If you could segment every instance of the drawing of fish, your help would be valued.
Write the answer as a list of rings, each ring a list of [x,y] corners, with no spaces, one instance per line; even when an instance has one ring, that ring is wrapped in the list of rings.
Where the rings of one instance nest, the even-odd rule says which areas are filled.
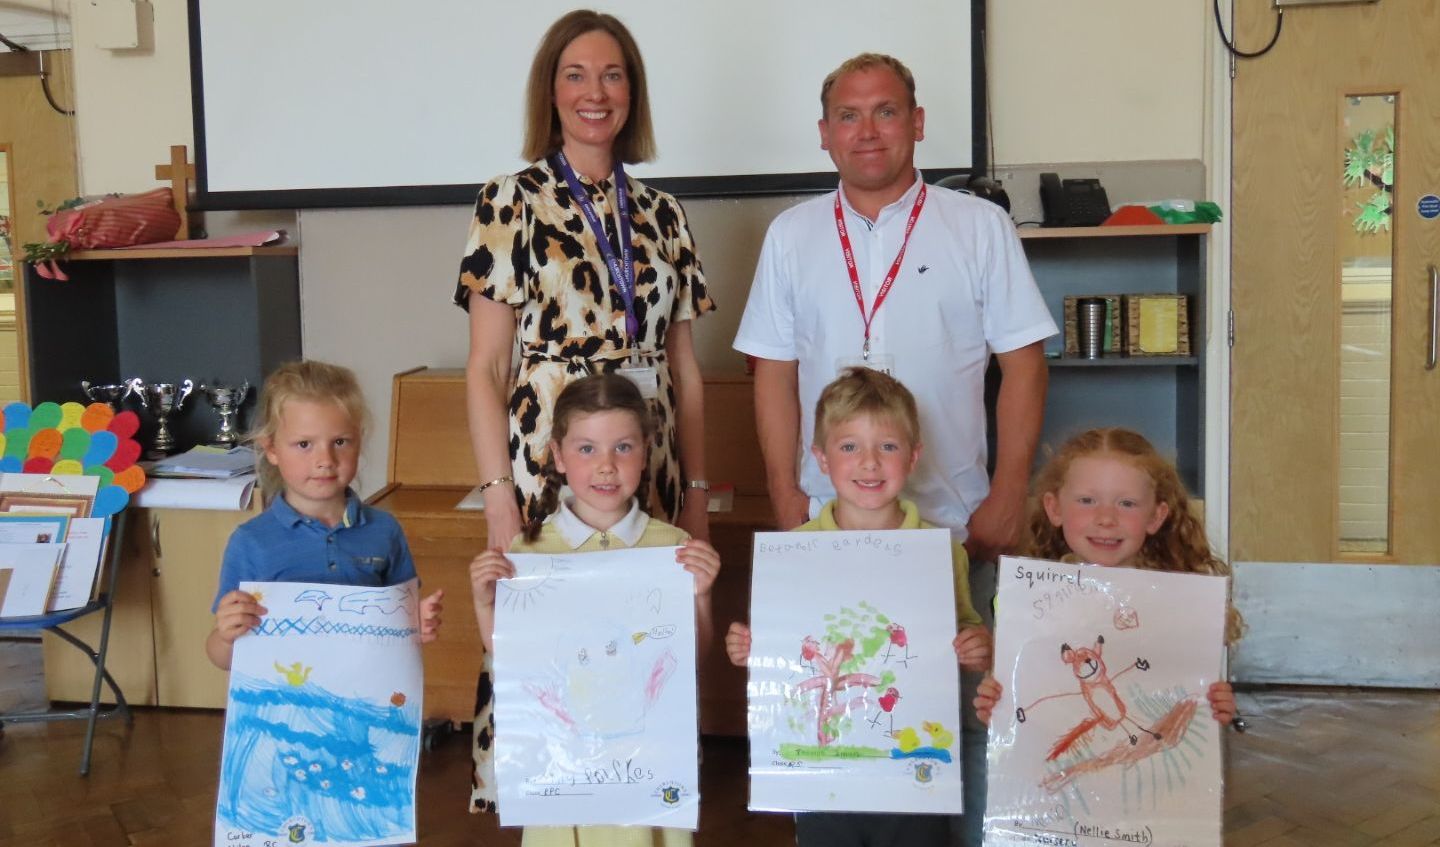
[[[325,601],[332,599],[331,595],[319,589],[307,589],[295,597],[295,602],[312,602],[317,606],[317,610],[323,611]]]

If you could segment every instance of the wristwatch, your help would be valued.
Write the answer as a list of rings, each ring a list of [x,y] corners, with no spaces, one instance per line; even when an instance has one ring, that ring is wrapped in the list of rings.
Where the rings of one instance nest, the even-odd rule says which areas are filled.
[[[708,481],[703,479],[694,479],[688,481],[686,485],[686,489],[696,489],[708,492],[710,491],[710,485]]]

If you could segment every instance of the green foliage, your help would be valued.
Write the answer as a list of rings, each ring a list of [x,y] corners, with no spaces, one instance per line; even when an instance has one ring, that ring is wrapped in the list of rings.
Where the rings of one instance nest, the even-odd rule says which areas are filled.
[[[856,608],[842,607],[837,615],[824,615],[825,619],[832,622],[827,624],[824,640],[829,648],[851,639],[856,647],[851,658],[840,665],[839,672],[843,674],[860,672],[888,642],[889,634],[885,626],[890,621],[872,605],[862,600],[856,604]]]
[[[1389,231],[1391,222],[1394,162],[1395,132],[1392,124],[1378,138],[1376,131],[1366,130],[1358,133],[1345,151],[1342,178],[1343,186],[1350,188],[1372,186],[1375,190],[1367,199],[1357,204],[1358,211],[1352,224],[1358,232],[1368,234]]]

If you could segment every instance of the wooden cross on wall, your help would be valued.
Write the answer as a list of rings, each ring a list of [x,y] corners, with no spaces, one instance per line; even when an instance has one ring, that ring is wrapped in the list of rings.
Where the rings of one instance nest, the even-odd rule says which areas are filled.
[[[180,218],[180,226],[175,236],[175,240],[185,240],[191,238],[190,220],[188,210],[189,187],[195,176],[194,164],[188,162],[187,149],[186,145],[173,145],[170,149],[170,163],[155,166],[155,178],[159,180],[167,180],[171,181],[172,202]]]

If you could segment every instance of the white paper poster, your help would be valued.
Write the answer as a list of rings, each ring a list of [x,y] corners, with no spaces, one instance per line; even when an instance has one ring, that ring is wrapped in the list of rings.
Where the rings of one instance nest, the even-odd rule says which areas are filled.
[[[64,551],[64,544],[0,544],[0,617],[26,617],[40,615],[45,612],[55,584],[60,559]]]
[[[50,611],[62,611],[83,606],[89,602],[94,593],[95,582],[103,552],[109,518],[74,518],[69,520],[60,572],[50,606]]]
[[[750,809],[954,813],[962,812],[959,670],[952,645],[956,632],[951,537],[947,529],[762,533],[755,536],[751,615],[752,643],[747,691],[751,765]]]
[[[1222,768],[1219,725],[1211,716],[1206,691],[1221,673],[1226,595],[1226,578],[1002,557],[999,566],[995,675],[1004,688],[990,725],[986,845],[1090,845],[1143,844],[1158,847],[1219,847],[1221,843]]]
[[[563,555],[509,554],[518,576],[497,583],[494,666],[496,735],[494,743],[499,814],[503,826],[614,824],[696,829],[699,803],[694,578],[675,561],[675,547]]]
[[[214,836],[215,847],[265,847],[282,844],[385,845],[415,842],[415,790],[423,710],[423,680],[418,633],[418,583],[413,579],[400,586],[377,588],[301,583],[241,582],[240,589],[254,594],[268,610],[259,627],[235,641]]]

